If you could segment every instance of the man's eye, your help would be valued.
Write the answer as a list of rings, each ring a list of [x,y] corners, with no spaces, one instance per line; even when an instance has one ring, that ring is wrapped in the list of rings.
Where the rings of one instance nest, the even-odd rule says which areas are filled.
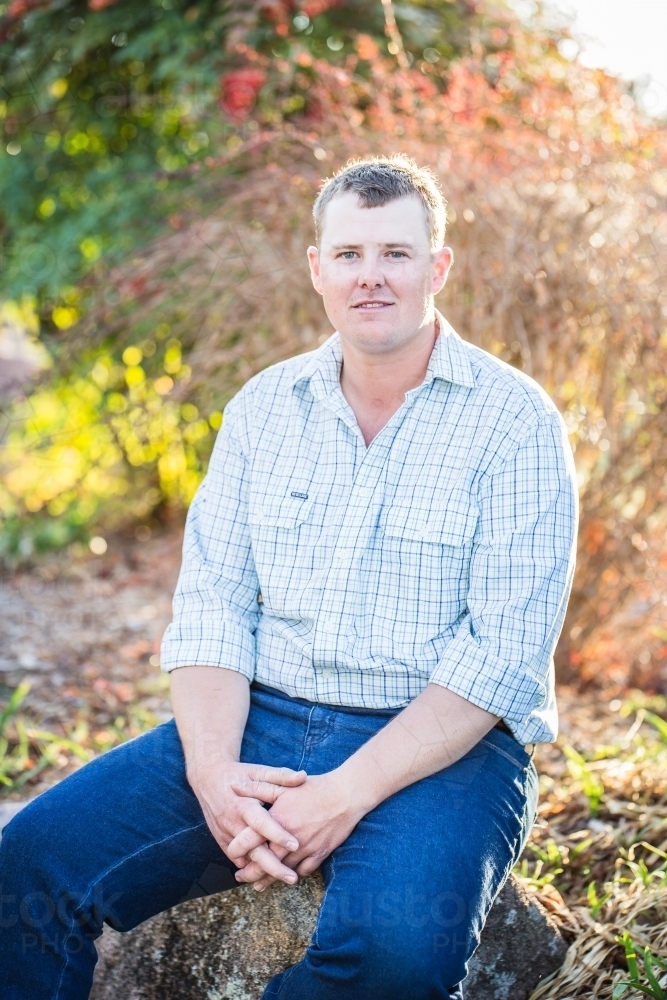
[[[356,256],[356,252],[352,251],[345,251],[338,255],[344,259],[348,260],[352,259]]]
[[[389,256],[394,259],[399,259],[407,257],[405,256],[407,255],[403,252],[399,251],[393,251],[389,253]]]

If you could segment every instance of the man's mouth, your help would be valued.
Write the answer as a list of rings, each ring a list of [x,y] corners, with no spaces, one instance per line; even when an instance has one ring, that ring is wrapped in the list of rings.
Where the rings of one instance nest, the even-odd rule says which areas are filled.
[[[376,310],[386,308],[392,306],[393,302],[388,302],[377,300],[367,300],[356,304],[353,308],[360,310]]]

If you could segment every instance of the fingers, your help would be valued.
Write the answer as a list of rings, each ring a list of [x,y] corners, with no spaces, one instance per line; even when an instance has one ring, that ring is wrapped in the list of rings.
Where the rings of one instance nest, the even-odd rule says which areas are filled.
[[[254,883],[253,888],[257,891],[262,891],[277,880],[270,876],[266,876],[259,881]]]
[[[263,841],[272,841],[289,850],[298,850],[298,842],[294,835],[287,831],[257,802],[248,801],[239,811],[242,819],[253,832],[260,835],[259,841],[251,838],[249,833],[244,830],[234,838],[233,842],[243,837],[240,853],[247,853],[244,845],[249,842],[251,850]]]
[[[285,786],[265,781],[257,780],[248,776],[235,778],[231,781],[231,787],[237,794],[258,799],[263,802],[270,803],[274,803],[280,796],[285,789]]]
[[[296,871],[300,877],[304,877],[313,873],[322,864],[321,859],[313,856],[311,856],[306,858],[297,866]]]
[[[265,843],[253,849],[248,855],[254,864],[250,864],[235,873],[237,882],[252,882],[262,879],[266,874],[290,884],[294,884],[298,881],[298,877],[294,871],[281,863]]]
[[[312,856],[302,860],[297,867],[296,871],[299,877],[304,877],[310,875],[320,867],[322,859]],[[256,871],[251,872],[253,884],[253,888],[257,891],[262,891],[277,880],[274,877],[263,874],[256,880],[254,878]]]
[[[241,867],[240,861],[243,856],[248,855],[250,851],[259,846],[267,841],[267,837],[256,831],[251,827],[247,826],[228,844],[226,851],[228,857]]]
[[[275,881],[274,877],[269,875],[255,862],[249,859],[246,865],[240,870],[235,873],[236,880],[240,883],[257,884],[257,882],[269,880]]]
[[[295,771],[293,769],[285,767],[274,767],[267,765],[260,765],[252,764],[248,766],[248,774],[251,779],[255,781],[266,782],[288,787],[297,786],[303,783],[307,777],[307,773],[305,770]]]

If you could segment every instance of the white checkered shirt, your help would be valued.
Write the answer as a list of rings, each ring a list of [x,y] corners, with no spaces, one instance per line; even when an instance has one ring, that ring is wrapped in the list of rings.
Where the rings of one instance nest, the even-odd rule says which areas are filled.
[[[564,424],[553,403],[534,381],[480,349],[464,342],[438,313],[441,329],[422,385],[407,392],[405,402],[367,448],[339,382],[342,349],[336,333],[318,350],[270,367],[251,380],[228,405],[206,476],[188,512],[181,573],[174,599],[174,618],[163,639],[161,662],[165,671],[184,665],[212,665],[232,669],[293,696],[331,705],[381,708],[406,706],[429,682],[441,685],[505,720],[520,743],[553,741],[558,733],[552,654],[562,625],[574,567],[577,515],[576,478]]]

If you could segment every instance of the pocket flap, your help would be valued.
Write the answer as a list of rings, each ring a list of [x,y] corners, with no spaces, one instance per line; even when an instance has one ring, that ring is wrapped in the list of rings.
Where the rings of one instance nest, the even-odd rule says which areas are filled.
[[[250,524],[289,529],[293,529],[308,519],[313,505],[313,501],[290,496],[272,496],[267,495],[257,498],[251,508],[249,518]]]
[[[478,518],[478,510],[473,504],[463,501],[455,501],[449,500],[444,507],[434,510],[426,510],[411,506],[392,506],[388,511],[385,526],[385,535],[419,541],[454,546],[462,546],[471,540],[475,532]]]

